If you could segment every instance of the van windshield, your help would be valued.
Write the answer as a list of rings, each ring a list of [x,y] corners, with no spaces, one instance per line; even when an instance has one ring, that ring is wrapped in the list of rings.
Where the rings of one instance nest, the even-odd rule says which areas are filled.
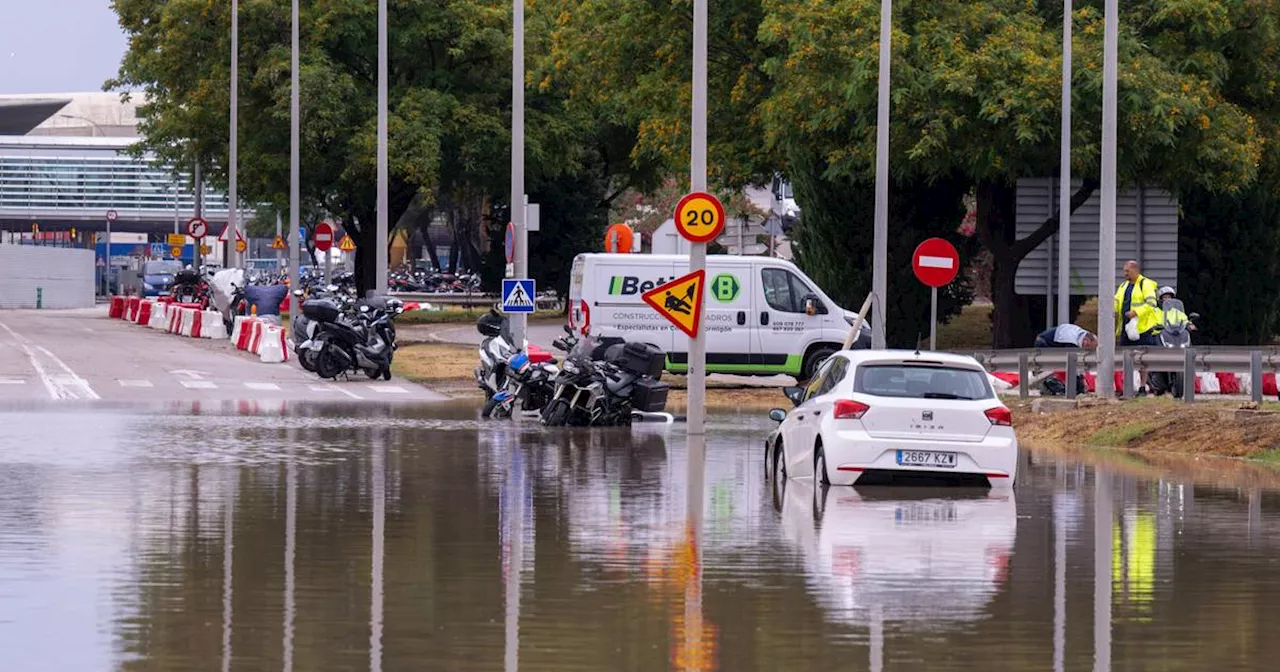
[[[901,364],[892,363],[865,365],[858,368],[854,383],[854,392],[883,397],[970,400],[992,398],[994,395],[984,372],[971,369],[941,365]]]

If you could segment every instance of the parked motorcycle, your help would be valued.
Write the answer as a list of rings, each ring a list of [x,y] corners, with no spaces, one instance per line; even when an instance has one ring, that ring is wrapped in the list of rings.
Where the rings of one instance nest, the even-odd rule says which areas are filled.
[[[659,348],[647,344],[619,342],[601,344],[587,333],[580,338],[566,325],[566,336],[556,340],[555,346],[570,353],[555,380],[555,392],[541,415],[543,424],[549,426],[629,426],[635,414],[660,414],[665,408],[669,387],[660,381],[666,356]]]
[[[1162,325],[1158,336],[1161,347],[1183,349],[1191,347],[1191,331],[1195,330],[1194,321],[1200,318],[1199,313],[1186,314],[1182,300],[1171,298],[1162,301]],[[1181,373],[1173,372],[1153,372],[1148,375],[1148,384],[1153,394],[1160,395],[1170,391],[1176,399],[1183,396],[1183,377]]]
[[[359,302],[354,315],[344,315],[338,302],[331,298],[318,298],[303,302],[303,315],[316,323],[315,336],[297,348],[312,351],[315,371],[321,378],[332,379],[350,371],[362,371],[371,379],[381,378],[390,379],[393,354],[396,348],[393,318],[404,311],[403,302],[398,299],[377,299]]]
[[[188,268],[178,272],[174,277],[170,292],[175,302],[187,304],[198,304],[202,310],[207,308],[210,298],[209,283],[196,271]]]
[[[528,352],[518,352],[510,358],[506,366],[506,388],[491,397],[486,403],[482,413],[483,418],[511,418],[517,406],[522,412],[540,414],[542,409],[549,403],[554,389],[554,382],[560,371],[554,359],[534,363],[534,358]]]

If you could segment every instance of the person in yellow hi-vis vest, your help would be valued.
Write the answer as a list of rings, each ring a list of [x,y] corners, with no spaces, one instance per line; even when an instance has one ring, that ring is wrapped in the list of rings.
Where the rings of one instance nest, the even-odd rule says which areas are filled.
[[[1156,335],[1161,325],[1162,317],[1157,305],[1158,291],[1158,283],[1142,275],[1138,261],[1128,260],[1123,267],[1125,279],[1119,286],[1114,296],[1114,310],[1117,315],[1116,324],[1116,332],[1120,346],[1149,346],[1158,347],[1160,344]],[[1143,366],[1140,373],[1142,383],[1137,392],[1137,397],[1147,395],[1146,383],[1148,375],[1147,367]],[[1133,338],[1127,333],[1126,324],[1131,320],[1136,320],[1137,337]]]

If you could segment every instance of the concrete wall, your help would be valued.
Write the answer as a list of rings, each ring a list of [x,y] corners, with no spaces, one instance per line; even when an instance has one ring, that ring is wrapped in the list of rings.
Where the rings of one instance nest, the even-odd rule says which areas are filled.
[[[38,288],[42,288],[42,308],[49,309],[85,308],[95,306],[94,267],[95,259],[93,251],[82,249],[0,244],[0,309],[36,308]]]

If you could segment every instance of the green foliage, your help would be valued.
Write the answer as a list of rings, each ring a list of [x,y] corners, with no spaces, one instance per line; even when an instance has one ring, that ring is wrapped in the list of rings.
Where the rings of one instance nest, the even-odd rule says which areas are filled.
[[[873,183],[823,177],[824,166],[806,157],[793,158],[791,174],[796,194],[808,205],[800,222],[792,232],[798,263],[833,299],[849,310],[858,310],[872,286],[872,230],[874,218]],[[887,342],[890,347],[916,347],[918,336],[928,343],[930,291],[914,277],[911,261],[915,247],[924,239],[935,236],[946,238],[956,246],[963,260],[972,259],[978,248],[976,241],[955,234],[964,212],[963,205],[966,183],[956,179],[931,182],[918,181],[890,189],[890,237],[888,255],[889,287],[886,311],[893,317],[888,323]],[[939,322],[947,322],[973,299],[968,279],[961,275],[950,285],[939,290]]]

